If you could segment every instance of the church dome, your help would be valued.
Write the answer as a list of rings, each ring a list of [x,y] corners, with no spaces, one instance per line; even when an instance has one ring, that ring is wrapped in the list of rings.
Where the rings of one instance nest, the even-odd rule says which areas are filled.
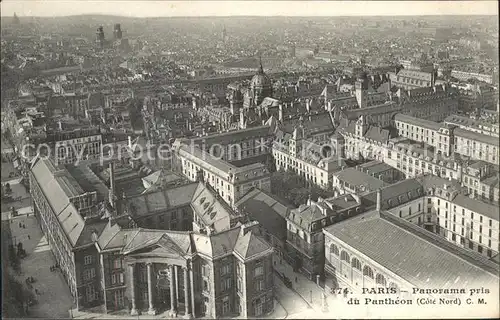
[[[253,107],[261,104],[264,98],[272,96],[273,88],[271,79],[264,73],[262,65],[262,61],[260,61],[260,66],[258,71],[256,75],[254,75],[250,83],[250,94],[253,100],[252,103]]]
[[[250,84],[251,88],[271,88],[272,86],[272,82],[268,75],[264,73],[263,66],[262,67],[262,62],[260,59],[260,64],[258,72],[254,75],[252,79]]]
[[[261,66],[257,74],[253,76],[253,77],[250,84],[252,88],[268,88],[272,87],[272,83],[270,78],[263,72],[262,66]]]

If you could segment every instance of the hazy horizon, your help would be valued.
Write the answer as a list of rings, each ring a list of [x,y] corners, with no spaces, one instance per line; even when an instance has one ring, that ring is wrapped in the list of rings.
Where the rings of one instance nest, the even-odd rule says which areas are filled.
[[[354,16],[435,16],[439,15],[454,16],[471,16],[480,15],[491,16],[498,15],[497,1],[146,1],[139,1],[135,0],[127,1],[97,1],[77,0],[69,1],[47,0],[28,1],[22,0],[3,0],[0,4],[2,17],[13,16],[15,12],[18,17],[62,17],[86,15],[92,15],[117,16],[135,18],[188,17],[231,17],[235,16],[248,17],[267,17],[271,16],[294,17],[331,17]]]

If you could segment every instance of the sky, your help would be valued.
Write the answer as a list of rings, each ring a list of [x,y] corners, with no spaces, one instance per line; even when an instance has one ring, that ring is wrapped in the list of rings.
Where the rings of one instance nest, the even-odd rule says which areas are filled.
[[[237,15],[258,16],[344,16],[369,15],[373,16],[418,15],[498,15],[498,1],[484,1],[480,0],[472,1],[202,1],[186,1],[110,0],[102,1],[80,0],[1,0],[1,16],[11,16],[15,13],[19,16],[62,16],[88,14],[98,14],[140,17],[183,16],[233,16]]]

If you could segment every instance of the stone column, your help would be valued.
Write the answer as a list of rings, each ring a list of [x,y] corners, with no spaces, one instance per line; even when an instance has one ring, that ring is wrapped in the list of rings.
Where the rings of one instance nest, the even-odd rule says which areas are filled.
[[[195,307],[195,299],[194,286],[193,267],[192,260],[191,263],[189,270],[190,287],[191,293],[191,302],[192,314],[191,312],[192,317],[194,317],[196,316]]]
[[[187,266],[185,267],[183,267],[184,287],[184,301],[185,313],[184,318],[188,319],[191,318],[191,314],[189,312],[189,299],[188,280],[188,273]]]
[[[149,305],[148,314],[151,315],[156,315],[156,310],[154,309],[153,300],[153,294],[152,275],[152,263],[148,263],[147,266],[147,271],[148,291],[148,299]]]
[[[108,313],[107,297],[106,290],[106,285],[104,280],[103,283],[103,293],[104,305],[105,313]],[[105,279],[104,259],[104,258],[103,254],[100,254],[99,256],[100,260],[101,278],[101,279]]]
[[[138,315],[138,312],[136,307],[135,292],[135,274],[134,270],[135,268],[135,264],[129,264],[130,281],[131,299],[132,307],[131,311],[131,315]]]
[[[179,271],[178,273],[179,266],[174,266],[175,276],[175,289],[176,301],[178,304],[179,298]]]
[[[175,317],[176,315],[175,304],[175,300],[174,281],[174,266],[172,265],[169,266],[170,276],[170,299],[171,303],[170,314],[171,317]]]

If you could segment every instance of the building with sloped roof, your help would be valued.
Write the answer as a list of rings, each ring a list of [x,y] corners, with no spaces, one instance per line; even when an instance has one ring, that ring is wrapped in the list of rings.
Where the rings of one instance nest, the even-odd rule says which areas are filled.
[[[324,229],[325,243],[325,270],[326,274],[325,293],[334,293],[333,288],[347,288],[354,293],[361,292],[362,288],[375,288],[380,287],[389,288],[402,299],[412,298],[413,288],[448,290],[452,297],[467,295],[471,287],[488,288],[494,294],[498,294],[499,270],[498,264],[471,252],[455,247],[440,237],[400,218],[384,211],[374,210],[330,226]],[[430,297],[433,295],[424,293],[421,297]]]
[[[499,223],[498,204],[494,202],[476,198],[464,187],[457,181],[444,178],[429,174],[425,174],[417,177],[404,180],[372,192],[361,195],[361,201],[366,209],[375,209],[378,201],[380,209],[403,219],[439,236],[450,243],[467,251],[476,252],[488,258],[493,258],[497,256],[500,248],[498,239]]]
[[[488,258],[496,257],[500,250],[498,237],[499,229],[498,203],[480,199],[467,195],[468,191],[457,182],[431,175],[425,175],[413,179],[405,180],[420,187],[415,190],[409,190],[405,193],[402,187],[398,188],[399,197],[408,197],[408,201],[398,202],[393,201],[394,205],[386,209],[390,213],[434,233],[450,243],[467,251],[476,252]]]
[[[363,212],[362,203],[358,195],[350,194],[337,197],[323,199],[319,198],[317,202],[309,199],[307,203],[300,206],[287,212],[286,220],[287,232],[285,250],[285,258],[295,271],[300,271],[311,280],[316,280],[317,276],[322,277],[324,264],[324,238],[322,232],[323,228],[327,226],[349,218]]]
[[[395,122],[395,126],[398,132],[399,136],[408,138],[417,142],[423,142],[435,148],[438,152],[448,156],[453,154],[457,154],[474,159],[483,161],[498,165],[499,161],[498,151],[500,144],[497,137],[490,135],[481,133],[458,127],[453,124],[445,122],[445,124],[417,118],[408,115],[398,114],[394,117]]]
[[[411,116],[438,122],[442,121],[447,117],[458,112],[459,102],[458,91],[446,84],[436,85],[433,86],[409,89],[399,88],[393,98],[398,101],[402,108],[401,112]]]
[[[277,255],[281,257],[285,254],[286,230],[286,218],[289,212],[293,207],[288,204],[283,202],[272,195],[256,188],[255,188],[246,194],[239,200],[235,204],[237,211],[246,216],[253,221],[258,221],[261,233],[264,237],[274,248]]]
[[[456,126],[463,129],[482,134],[496,137],[500,137],[500,124],[498,123],[488,122],[479,120],[471,119],[473,118],[457,115],[451,115],[445,119],[444,123]]]
[[[273,310],[274,302],[272,263],[273,248],[261,236],[258,222],[250,222],[226,203],[210,185],[200,182],[190,182],[162,172],[146,176],[145,187],[142,193],[117,195],[114,163],[109,166],[109,181],[101,180],[90,167],[56,166],[52,160],[36,157],[31,165],[30,183],[36,217],[79,309],[101,306],[107,312],[126,311],[133,315],[141,313],[155,314],[169,310],[171,317],[181,313],[186,317],[259,317]]]
[[[95,241],[96,255],[103,263],[104,280],[102,287],[106,297],[104,301],[106,312],[127,309],[133,316],[141,312],[155,314],[169,309],[171,317],[181,313],[186,317],[209,317],[213,318],[241,316],[247,317],[260,316],[272,311],[274,302],[272,266],[272,247],[258,235],[258,223],[250,223],[228,229],[222,232],[206,234],[152,229],[120,229],[110,222],[106,227],[106,232]]]
[[[333,174],[333,188],[339,191],[340,194],[351,193],[357,193],[362,194],[367,192],[374,191],[387,185],[387,183],[380,179],[358,169],[358,168],[351,167],[337,172]]]
[[[318,117],[300,120],[295,123],[286,123],[277,130],[272,147],[272,153],[277,170],[291,171],[303,177],[309,184],[313,184],[325,189],[331,188],[332,184],[332,174],[337,171],[341,170],[345,163],[341,157],[343,153],[337,153],[342,149],[338,147],[336,138],[331,136],[334,129],[331,117],[317,116]]]
[[[405,89],[411,89],[425,87],[430,87],[434,86],[437,74],[437,70],[430,71],[414,70],[406,69],[402,69],[397,72],[389,72],[390,81],[393,86],[401,87]]]
[[[174,162],[177,169],[189,180],[195,181],[201,178],[216,190],[222,199],[232,206],[239,199],[253,187],[258,187],[264,190],[270,190],[270,182],[269,171],[264,162],[268,159],[270,142],[273,134],[273,126],[267,125],[234,131],[226,132],[190,139],[177,139],[173,145],[174,151]]]

